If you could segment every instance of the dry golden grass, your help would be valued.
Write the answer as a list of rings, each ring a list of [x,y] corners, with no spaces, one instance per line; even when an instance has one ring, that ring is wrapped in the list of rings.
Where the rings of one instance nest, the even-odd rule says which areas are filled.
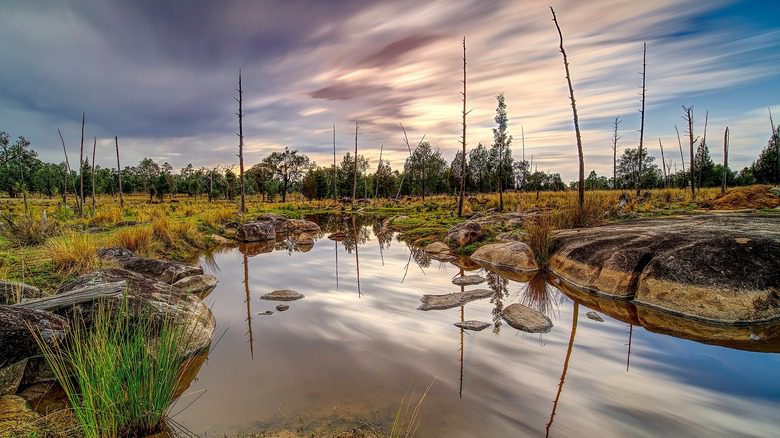
[[[46,246],[51,262],[60,273],[67,275],[79,274],[89,272],[99,267],[99,260],[97,256],[97,246],[92,236],[88,234],[76,233],[71,232],[51,239],[47,242]]]
[[[148,254],[151,250],[153,243],[153,233],[151,228],[147,226],[137,226],[121,229],[115,236],[115,246],[126,248],[137,254]]]
[[[89,220],[89,224],[94,225],[112,225],[122,220],[122,210],[118,207],[112,206],[102,208],[98,208],[98,210]]]
[[[556,219],[550,214],[541,214],[532,217],[524,222],[524,227],[527,232],[527,242],[533,253],[540,268],[546,268],[551,251],[552,237],[555,226]]]

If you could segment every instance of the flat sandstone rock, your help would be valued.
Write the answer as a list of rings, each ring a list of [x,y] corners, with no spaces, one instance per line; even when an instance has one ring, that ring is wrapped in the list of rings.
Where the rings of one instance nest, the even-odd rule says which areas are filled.
[[[304,298],[304,295],[292,290],[276,290],[260,297],[264,300],[279,301],[291,301],[298,300]]]
[[[483,330],[492,324],[480,321],[472,320],[467,321],[463,321],[454,323],[455,326],[466,330],[479,331]]]

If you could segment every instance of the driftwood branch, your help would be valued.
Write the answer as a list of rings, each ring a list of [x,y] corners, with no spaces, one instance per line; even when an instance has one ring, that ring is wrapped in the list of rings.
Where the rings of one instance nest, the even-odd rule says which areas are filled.
[[[48,311],[54,311],[80,304],[94,301],[101,298],[108,298],[121,296],[125,289],[125,281],[108,283],[84,287],[60,294],[28,301],[13,305],[16,307],[35,310]]]

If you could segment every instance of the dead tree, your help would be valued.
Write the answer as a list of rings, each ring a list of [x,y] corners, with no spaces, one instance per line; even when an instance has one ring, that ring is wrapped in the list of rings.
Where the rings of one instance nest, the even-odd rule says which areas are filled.
[[[579,163],[578,200],[578,208],[581,213],[584,208],[584,162],[581,137],[575,99],[574,94],[567,56],[564,47],[564,39],[553,8],[550,7],[555,25],[560,39],[560,51],[562,54],[566,75],[573,115],[578,153]]]
[[[618,134],[619,126],[622,121],[619,117],[615,117],[613,124],[613,137],[612,141],[613,157],[613,189],[617,189],[617,179],[616,175],[617,159],[617,147],[619,139],[622,138]]]
[[[239,70],[238,87],[238,98],[234,98],[238,103],[238,113],[237,113],[239,125],[239,151],[240,179],[241,201],[240,210],[242,214],[246,213],[245,192],[244,166],[243,151],[243,126],[242,122],[243,118],[242,101],[242,84],[241,69]]]
[[[70,169],[69,161],[67,153],[67,148],[66,150],[64,139],[62,135],[60,130],[58,128],[58,133],[61,139],[65,160],[67,176],[67,179],[70,179],[71,167]],[[76,199],[77,203],[77,210],[80,210],[78,198],[78,195],[76,191],[75,181],[74,180],[73,185],[74,196],[78,199]],[[67,190],[67,181],[66,183],[66,192]]]
[[[335,124],[333,124],[333,190],[333,197],[334,201],[337,200],[337,178],[336,155],[336,139]]]
[[[724,133],[724,156],[723,173],[722,182],[721,193],[725,193],[727,188],[728,172],[728,156],[729,134],[729,129],[727,126]]]
[[[686,174],[683,150],[681,139],[677,125],[675,125],[675,129],[677,134],[678,143],[681,156],[682,165],[683,179],[683,187],[687,186],[686,185]]]
[[[379,196],[379,180],[378,176],[381,169],[382,164],[383,144],[381,144],[380,147],[380,151],[379,162],[376,175],[375,174],[376,183],[375,198],[376,200]]]
[[[466,52],[465,35],[463,41],[463,89],[462,94],[463,98],[462,103],[463,103],[462,116],[462,141],[461,139],[462,149],[461,172],[460,190],[458,202],[458,217],[462,217],[465,197],[466,160],[466,118],[467,114],[466,107]]]
[[[642,100],[640,114],[641,112],[640,135],[638,157],[638,172],[636,184],[636,193],[639,197],[641,189],[642,167],[643,158],[642,158],[644,130],[645,112],[646,88],[646,42],[643,45],[643,61],[642,84]]]
[[[117,164],[118,180],[118,184],[120,204],[120,208],[123,209],[124,207],[123,193],[122,182],[122,176],[120,164],[120,158],[118,141],[118,137],[115,136],[115,144]]]
[[[408,149],[409,153],[409,158],[412,159],[412,152],[410,144],[408,140],[408,136],[401,122],[400,125],[404,135],[404,141]],[[399,186],[396,197],[396,201],[399,199],[406,173],[406,168],[401,176],[401,179],[399,183]],[[415,150],[421,145],[425,138],[425,135],[423,135],[418,144]]]
[[[95,170],[96,141],[96,137],[93,137],[93,143],[92,166],[91,170],[92,190],[92,206],[93,214],[96,213],[96,197],[95,178],[95,174],[96,168]]]
[[[666,163],[665,161],[663,147],[662,142],[660,136],[659,139],[659,147],[661,152],[662,160],[662,168],[664,179],[664,187],[667,187],[667,183],[668,181]]]
[[[695,141],[693,135],[693,125],[694,121],[693,114],[693,106],[688,107],[682,106],[684,113],[683,118],[688,125],[688,130],[690,153],[689,160],[690,158],[690,171],[691,189],[692,199],[695,200],[696,194],[695,184],[694,167],[694,145]]]
[[[358,134],[359,124],[356,120],[355,125],[355,148],[354,165],[353,182],[353,186],[351,204],[351,208],[354,209],[356,194],[357,181],[358,167]]]
[[[85,123],[85,115],[83,111],[82,116],[81,138],[80,145],[80,160],[79,162],[80,166],[79,170],[80,184],[80,190],[79,199],[80,197],[79,212],[80,216],[83,216],[83,205],[85,200],[84,195],[83,164],[84,129]]]
[[[698,187],[700,188],[703,184],[703,166],[702,168],[703,163],[694,163],[697,168]],[[706,148],[706,141],[708,122],[708,110],[705,113],[705,122],[703,135],[701,143],[702,149]]]

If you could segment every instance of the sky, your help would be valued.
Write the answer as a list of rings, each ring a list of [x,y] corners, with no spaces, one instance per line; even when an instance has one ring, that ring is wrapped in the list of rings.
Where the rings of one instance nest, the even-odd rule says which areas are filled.
[[[119,136],[123,165],[135,165],[145,156],[175,166],[237,166],[238,132],[236,93],[239,68],[243,74],[245,159],[249,165],[286,146],[299,149],[321,165],[331,165],[334,124],[338,158],[354,148],[356,120],[359,124],[359,149],[376,165],[380,149],[393,168],[401,168],[408,153],[399,124],[405,127],[413,147],[423,135],[450,161],[460,147],[463,37],[467,48],[467,149],[492,142],[497,93],[505,93],[514,159],[522,159],[523,136],[526,156],[538,170],[560,172],[565,181],[577,178],[577,150],[564,70],[549,6],[554,6],[564,34],[582,131],[586,172],[612,175],[612,121],[621,116],[619,150],[639,145],[642,44],[647,43],[647,84],[645,145],[660,165],[659,138],[671,168],[682,168],[675,126],[684,134],[681,105],[695,106],[694,136],[703,135],[705,116],[708,112],[707,141],[716,164],[722,160],[723,130],[730,127],[730,168],[748,166],[766,144],[770,134],[769,107],[780,121],[780,1],[677,0],[631,1],[506,1],[476,0],[375,2],[358,0],[332,1],[67,1],[53,2],[0,0],[0,129],[14,137],[24,135],[44,161],[64,161],[57,129],[61,129],[71,158],[79,153],[81,112],[86,112],[86,145],[97,136],[97,164],[115,167],[113,136]]]

